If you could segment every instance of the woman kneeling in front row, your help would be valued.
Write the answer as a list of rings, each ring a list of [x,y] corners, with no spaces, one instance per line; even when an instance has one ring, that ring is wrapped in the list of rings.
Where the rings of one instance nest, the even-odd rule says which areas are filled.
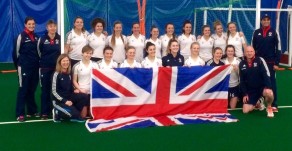
[[[58,58],[56,66],[56,70],[53,76],[52,83],[52,89],[53,111],[53,121],[56,122],[60,122],[60,119],[70,119],[70,121],[75,122],[84,122],[84,119],[80,117],[80,112],[86,104],[87,97],[88,96],[81,93],[74,93],[73,90],[72,82],[71,77],[71,66],[69,58],[67,54],[61,54]]]

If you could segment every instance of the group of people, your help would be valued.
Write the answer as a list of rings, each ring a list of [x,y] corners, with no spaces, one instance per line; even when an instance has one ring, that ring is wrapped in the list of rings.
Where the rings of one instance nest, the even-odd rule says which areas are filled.
[[[273,112],[278,112],[277,103],[275,71],[278,67],[280,54],[278,50],[278,40],[277,33],[270,26],[270,16],[264,15],[261,19],[262,27],[254,32],[252,46],[248,46],[243,33],[237,31],[236,23],[232,22],[228,23],[227,28],[227,33],[224,32],[222,23],[218,21],[214,22],[214,29],[215,33],[211,35],[211,27],[207,25],[202,26],[202,35],[196,36],[192,34],[192,25],[190,21],[184,21],[182,28],[182,34],[177,37],[174,32],[174,25],[168,22],[165,27],[165,34],[159,37],[159,28],[152,26],[149,39],[140,34],[140,23],[133,23],[132,28],[132,33],[129,37],[122,34],[122,24],[119,20],[114,23],[112,35],[108,35],[104,30],[105,24],[104,20],[100,18],[96,18],[92,20],[91,25],[94,32],[88,33],[84,28],[83,18],[79,17],[75,17],[73,29],[67,33],[65,44],[64,53],[61,55],[61,46],[60,35],[56,32],[57,26],[53,20],[49,20],[46,25],[47,33],[43,36],[39,38],[34,32],[35,26],[35,20],[31,17],[27,17],[24,22],[25,27],[23,32],[17,38],[14,60],[16,66],[18,70],[19,84],[16,105],[16,117],[19,122],[23,122],[27,118],[34,116],[46,119],[52,114],[54,121],[58,122],[62,119],[68,118],[72,121],[83,122],[85,118],[90,117],[89,107],[90,97],[90,73],[93,68],[100,69],[121,68],[125,67],[134,68],[150,68],[180,66],[210,66],[231,65],[233,69],[230,76],[228,95],[229,103],[230,108],[235,108],[241,98],[243,102],[243,112],[247,113],[257,108],[264,109],[263,100],[266,100],[268,117],[274,117]],[[41,110],[39,115],[34,95],[39,79],[41,87]],[[25,106],[27,110],[25,113]]]

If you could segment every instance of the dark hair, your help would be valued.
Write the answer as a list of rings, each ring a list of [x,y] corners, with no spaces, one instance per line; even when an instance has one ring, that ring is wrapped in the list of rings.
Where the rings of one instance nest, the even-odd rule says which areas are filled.
[[[222,51],[221,47],[215,47],[212,51],[212,55],[214,58],[214,52],[215,54],[216,50],[221,50],[223,53],[223,49]]]
[[[105,46],[105,48],[103,50],[103,55],[107,49],[108,50],[114,51],[113,48],[109,46]]]
[[[82,49],[82,53],[92,51],[93,53],[93,48],[88,45],[85,45]]]
[[[57,23],[53,20],[51,19],[47,21],[46,26],[50,25],[51,24],[57,25]]]
[[[169,24],[168,22],[165,26],[165,33],[167,33],[167,27],[168,25],[172,25],[174,28],[174,24],[169,22]],[[172,35],[172,39],[175,39],[175,30]]]
[[[78,16],[76,16],[74,20],[74,24],[75,23],[77,19],[82,19],[80,20],[84,21],[82,17]],[[81,30],[83,31],[81,32],[85,32],[85,30],[84,25]],[[74,26],[74,28],[75,28],[75,27]]]
[[[167,50],[168,53],[171,53],[170,47],[173,42],[177,42],[177,43],[179,42],[175,39],[170,39],[168,43]]]
[[[111,43],[114,47],[116,43],[115,38],[115,31],[113,30],[111,41]],[[114,24],[113,29],[117,24],[121,24],[122,26],[122,22],[120,21],[115,21]],[[121,38],[124,44],[124,40],[122,35],[121,33]]]
[[[230,32],[228,28],[231,24],[234,24],[236,27],[236,23],[234,22],[229,22],[227,25],[227,36],[226,43],[228,43],[228,39],[229,39]]]
[[[134,25],[138,24],[139,26],[140,28],[140,26],[139,22],[133,22],[132,25],[132,29]],[[133,35],[133,30],[132,33]]]
[[[234,51],[234,57],[236,57],[235,51],[235,47],[232,45],[227,45],[225,48],[225,53],[222,58],[227,58],[227,50],[228,48],[232,48]]]
[[[145,48],[146,52],[145,50],[145,55],[148,56],[148,54],[147,50],[148,50],[150,46],[154,46],[155,48],[155,44],[154,44],[151,42],[147,42]]]
[[[96,18],[92,20],[91,25],[92,29],[94,29],[97,24],[100,23],[102,24],[103,28],[105,28],[105,21],[102,19],[100,18]]]
[[[154,25],[152,25],[150,31],[151,31],[150,33],[150,37],[151,39],[152,35],[151,33],[154,28],[157,28],[158,30],[158,27]]]
[[[151,42],[147,42],[145,48],[147,51],[150,46],[154,46],[156,45]]]
[[[27,16],[24,21],[24,22],[26,25],[28,21],[31,20],[35,21],[35,19],[33,17],[29,16]]]
[[[205,28],[210,28],[210,26],[208,25],[203,25],[202,28],[202,34],[203,36],[203,32]]]
[[[185,30],[183,28],[184,28],[186,24],[191,24],[192,25],[190,21],[189,20],[185,20],[182,27],[183,27],[182,29],[182,33],[185,33]]]

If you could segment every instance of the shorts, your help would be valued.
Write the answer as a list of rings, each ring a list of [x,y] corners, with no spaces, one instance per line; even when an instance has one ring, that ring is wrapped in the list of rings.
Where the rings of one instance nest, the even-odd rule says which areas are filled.
[[[248,92],[248,95],[249,99],[247,103],[245,104],[250,104],[255,106],[260,98],[262,97],[263,92],[264,88],[260,88],[258,89],[249,90]]]
[[[236,97],[240,97],[240,90],[239,85],[234,87],[229,87],[228,90],[228,100],[230,100],[232,98]]]

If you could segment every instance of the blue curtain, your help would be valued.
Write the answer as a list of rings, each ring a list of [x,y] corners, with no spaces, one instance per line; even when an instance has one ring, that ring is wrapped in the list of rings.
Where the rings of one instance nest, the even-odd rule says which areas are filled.
[[[3,35],[1,39],[0,37],[0,45],[1,43],[0,52],[0,62],[11,62],[12,58],[11,53],[13,48],[12,43],[13,35],[12,22],[12,14],[11,1],[10,1],[2,0],[4,1],[0,1],[0,5],[1,11],[0,16],[1,20],[2,28],[0,28],[0,35]]]
[[[57,0],[1,0],[0,5],[1,11],[0,15],[2,26],[4,28],[0,28],[0,34],[5,35],[0,41],[1,42],[0,53],[0,62],[12,62],[11,54],[14,46],[14,40],[19,33],[24,29],[24,20],[26,16],[31,16],[35,18],[37,24],[35,32],[41,36],[46,31],[45,26],[47,20],[52,19],[57,20]],[[84,20],[85,27],[90,33],[92,30],[90,24],[95,17],[103,18],[106,22],[106,29],[111,35],[114,21],[119,20],[123,23],[123,34],[130,35],[132,23],[139,21],[137,2],[136,0],[65,0],[65,33],[72,29],[75,16],[81,16]],[[181,34],[182,24],[184,20],[190,20],[192,23],[194,19],[194,12],[195,8],[206,7],[228,7],[229,0],[183,0],[179,1],[175,0],[147,0],[146,7],[146,21],[145,25],[146,31],[146,37],[149,37],[150,29],[152,25],[157,25],[160,31],[160,35],[164,34],[164,25],[169,22],[174,23],[176,35]],[[243,31],[249,43],[250,43],[255,21],[255,13],[247,11],[236,11],[232,17],[232,21],[236,22],[240,31]],[[287,24],[287,13],[283,12],[282,11],[280,21],[285,24],[281,24],[280,30],[282,42],[282,51],[287,49]],[[208,15],[208,20],[206,24],[213,25],[213,21],[219,19],[225,26],[227,23],[227,12],[217,11],[213,11],[214,13]],[[233,0],[233,7],[255,7],[255,0]],[[277,0],[266,2],[268,1],[262,0],[262,8],[276,8],[277,4]],[[201,30],[202,22],[198,22],[195,31],[196,35],[201,34]],[[272,17],[272,26],[275,27],[276,12],[269,12]],[[292,0],[284,0],[283,8],[287,8],[287,5],[292,4]],[[197,18],[203,18],[203,12],[197,12]]]
[[[46,29],[46,23],[49,19],[53,19],[57,21],[57,0],[46,0],[42,1],[38,0],[2,0],[0,3],[0,8],[2,12],[0,14],[1,22],[4,28],[0,28],[0,34],[5,35],[0,41],[1,45],[0,50],[0,62],[12,62],[12,52],[14,48],[14,42],[18,34],[23,31],[24,27],[24,21],[25,17],[30,16],[34,17],[36,22],[36,26],[35,31],[40,37],[45,33]]]

